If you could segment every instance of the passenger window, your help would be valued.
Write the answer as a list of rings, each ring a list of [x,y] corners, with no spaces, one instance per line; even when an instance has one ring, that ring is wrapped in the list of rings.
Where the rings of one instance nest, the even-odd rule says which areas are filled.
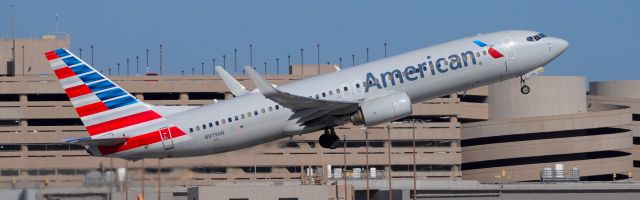
[[[262,108],[261,111],[263,114],[266,113],[266,112],[265,108]]]
[[[217,121],[215,121],[215,125],[218,126],[219,126],[219,122]]]
[[[487,52],[485,51],[483,51],[483,55],[487,55]]]
[[[356,88],[360,88],[360,84],[358,83],[354,84],[356,85]]]
[[[258,110],[254,111],[254,115],[257,116],[258,115],[258,111],[256,111]]]
[[[204,123],[202,126],[203,131],[204,130],[206,129],[206,125]]]
[[[269,112],[273,111],[273,109],[270,105],[268,108]]]
[[[210,128],[213,127],[213,123],[210,122],[209,125]]]
[[[236,116],[234,117],[235,121],[238,121],[239,120],[238,116]]]
[[[200,127],[198,126],[196,126],[196,131],[200,131]]]
[[[317,93],[315,96],[316,99],[319,99],[319,95]]]
[[[251,112],[247,112],[247,116],[250,117],[251,117]]]
[[[192,134],[194,130],[192,129],[194,128],[189,128],[189,129]]]
[[[478,52],[476,52],[476,57],[480,57],[480,53]]]
[[[449,65],[447,60],[445,60],[444,63],[445,66],[448,66]],[[396,78],[398,78],[397,76]]]
[[[233,121],[231,117],[228,118],[229,123],[231,123]]]
[[[331,90],[329,91],[328,92],[329,95],[333,95],[333,93]]]
[[[344,91],[348,91],[348,87],[345,86],[344,89]]]
[[[241,119],[245,119],[245,114],[241,114]]]
[[[336,94],[340,94],[340,89],[336,89]]]
[[[275,105],[275,109],[278,110],[279,110],[279,105]]]
[[[226,123],[226,119],[223,119],[221,120],[223,125],[224,124]]]
[[[324,91],[322,94],[322,97],[326,97],[326,93]]]

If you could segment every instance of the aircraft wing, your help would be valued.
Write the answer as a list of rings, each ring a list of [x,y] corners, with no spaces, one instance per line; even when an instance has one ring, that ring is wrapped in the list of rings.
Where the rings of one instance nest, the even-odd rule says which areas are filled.
[[[228,73],[221,67],[216,65],[215,69],[216,71],[232,94],[237,97],[237,96],[241,96],[245,94],[249,93],[249,91]]]
[[[349,115],[355,112],[359,109],[359,102],[336,101],[317,99],[296,95],[281,91],[275,88],[264,79],[251,67],[247,66],[245,70],[249,75],[256,86],[265,97],[279,104],[296,112],[293,116],[300,119],[299,122],[305,122],[328,116],[342,116]]]

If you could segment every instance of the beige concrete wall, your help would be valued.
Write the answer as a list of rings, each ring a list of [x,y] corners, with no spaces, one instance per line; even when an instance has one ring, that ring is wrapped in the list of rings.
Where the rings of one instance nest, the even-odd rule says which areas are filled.
[[[590,95],[599,96],[614,97],[625,98],[640,99],[640,80],[622,80],[618,81],[605,81],[589,82],[589,89]]]
[[[525,95],[520,92],[520,78],[516,78],[490,85],[489,88],[488,102],[490,107],[489,114],[489,119],[503,119],[523,117],[544,116],[577,113],[583,113],[587,111],[586,102],[585,77],[566,77],[544,76],[535,76],[526,81],[526,84],[530,86],[531,90],[529,94]]]
[[[53,74],[48,63],[44,56],[44,53],[59,48],[69,48],[70,42],[68,36],[62,35],[59,37],[55,37],[49,36],[36,39],[15,39],[15,46],[16,60],[15,69],[16,76],[23,76],[23,65],[24,67],[24,75],[29,76],[33,76],[43,74]],[[0,75],[6,74],[6,61],[12,60],[12,54],[11,49],[13,45],[13,40],[5,39],[0,40]],[[24,63],[23,60],[23,54],[24,56]]]

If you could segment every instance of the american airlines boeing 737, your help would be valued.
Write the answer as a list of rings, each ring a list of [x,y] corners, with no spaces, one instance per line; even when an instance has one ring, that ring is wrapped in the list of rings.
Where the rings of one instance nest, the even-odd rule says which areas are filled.
[[[419,102],[520,76],[523,94],[529,93],[530,89],[525,83],[526,78],[542,71],[542,67],[563,53],[568,46],[568,42],[560,38],[550,37],[536,31],[503,31],[469,37],[413,51],[346,69],[318,75],[294,82],[277,86],[270,84],[251,67],[244,67],[257,88],[251,92],[218,66],[216,70],[235,98],[198,107],[186,106],[155,106],[140,101],[66,49],[58,49],[44,54],[91,137],[69,139],[65,142],[83,145],[91,155],[123,158],[130,160],[150,158],[184,157],[211,154],[235,150],[292,136],[323,130],[318,143],[324,148],[334,148],[341,143],[333,128],[350,122],[356,125],[370,126],[400,119],[412,114],[412,103]]]

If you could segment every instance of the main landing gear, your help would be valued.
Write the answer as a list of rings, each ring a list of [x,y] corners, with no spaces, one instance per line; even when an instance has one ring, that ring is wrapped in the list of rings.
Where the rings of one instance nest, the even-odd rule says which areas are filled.
[[[525,79],[524,80],[523,76],[521,76],[521,80],[520,83],[521,87],[520,89],[521,93],[527,95],[525,94],[529,94],[531,90],[529,86],[527,84],[526,86]]]
[[[334,149],[338,147],[340,144],[340,139],[336,134],[334,128],[329,128],[324,130],[324,134],[322,134],[319,138],[319,144],[324,148]]]

